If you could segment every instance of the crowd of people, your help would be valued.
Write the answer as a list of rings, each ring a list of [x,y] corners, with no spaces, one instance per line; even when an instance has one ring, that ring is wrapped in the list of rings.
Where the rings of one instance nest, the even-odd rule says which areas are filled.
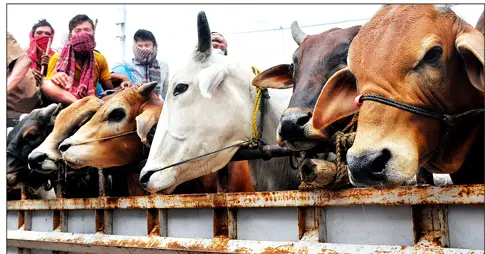
[[[152,32],[144,29],[139,29],[133,36],[133,58],[129,61],[124,61],[110,68],[104,55],[97,50],[95,37],[96,25],[87,15],[79,14],[72,18],[68,23],[69,33],[68,39],[58,53],[51,49],[51,44],[55,35],[55,30],[47,20],[43,19],[34,24],[29,34],[30,42],[27,48],[23,49],[11,34],[7,31],[7,125],[12,126],[18,119],[21,114],[30,112],[34,109],[53,103],[60,103],[67,106],[75,101],[90,95],[100,96],[102,92],[120,86],[125,87],[153,81],[159,82],[154,92],[164,100],[168,89],[169,70],[168,63],[157,57],[158,47],[157,40]],[[212,32],[212,45],[215,53],[227,55],[227,42],[222,34],[217,32]]]

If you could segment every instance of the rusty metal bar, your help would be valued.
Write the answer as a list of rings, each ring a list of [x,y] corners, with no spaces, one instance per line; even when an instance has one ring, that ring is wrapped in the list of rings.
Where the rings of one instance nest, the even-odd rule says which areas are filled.
[[[302,241],[317,242],[326,242],[327,240],[326,232],[325,213],[325,208],[321,207],[298,207],[298,239]]]
[[[53,231],[62,232],[67,232],[67,219],[68,219],[67,215],[68,211],[66,210],[54,210],[53,213]],[[55,186],[55,191],[57,199],[58,198],[63,198],[62,186],[62,182],[58,182]],[[60,175],[64,172],[58,171],[58,178],[60,179],[64,176]],[[53,251],[53,254],[63,254],[68,252],[63,252]]]
[[[205,194],[179,195],[160,195],[114,198],[105,197],[101,198],[72,199],[7,201],[7,210],[56,210],[133,209],[162,208],[217,208],[224,207],[235,208],[280,207],[336,206],[363,205],[408,205],[431,204],[484,204],[484,185],[479,183],[474,185],[430,186],[425,188],[414,186],[408,186],[391,189],[357,188],[338,190],[292,191],[237,193]]]
[[[237,208],[218,207],[213,209],[213,237],[223,237],[231,239],[237,239]],[[229,168],[225,167],[217,172],[217,193],[227,193],[229,190],[229,174],[228,169]]]
[[[96,208],[95,213],[95,228],[97,233],[104,234],[112,234],[113,224],[113,210],[105,207]],[[107,189],[106,182],[106,178],[104,173],[102,169],[98,169],[99,182],[99,197],[105,198],[111,191],[111,189]]]
[[[19,210],[18,213],[18,226],[19,230],[31,230],[32,220],[32,212],[30,211],[25,211]],[[26,187],[22,187],[21,190],[21,200],[28,200]],[[31,253],[30,249],[22,248],[18,248],[18,254],[29,254]]]
[[[252,160],[257,159],[264,159],[266,160],[277,157],[284,157],[294,155],[298,155],[298,152],[295,152],[287,148],[280,147],[279,145],[264,145],[261,150],[257,147],[241,147],[235,154],[230,161]]]
[[[443,247],[450,247],[450,242],[448,228],[448,224],[447,215],[448,211],[446,205],[413,205],[412,209],[413,229],[414,243],[417,244],[435,245]],[[423,168],[420,168],[417,175],[417,182],[418,186],[428,186],[434,184],[432,174],[427,171]]]
[[[437,246],[424,246],[420,245],[410,246],[366,245],[338,244],[305,242],[306,241],[287,242],[232,240],[227,238],[202,239],[186,238],[156,237],[128,236],[112,235],[67,233],[57,232],[35,232],[8,230],[7,235],[7,246],[16,247],[22,247],[84,253],[108,253],[112,254],[123,253],[167,253],[194,252],[239,253],[385,253],[476,253],[484,253],[483,249],[479,250],[444,248]]]
[[[147,209],[147,234],[150,236],[160,236],[161,232],[160,227],[160,210],[151,208],[152,209]]]

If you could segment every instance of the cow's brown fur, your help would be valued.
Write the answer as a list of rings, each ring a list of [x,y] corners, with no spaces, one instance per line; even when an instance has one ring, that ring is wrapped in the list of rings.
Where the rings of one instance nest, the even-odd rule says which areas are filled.
[[[484,99],[483,86],[483,35],[452,12],[441,12],[433,6],[413,5],[391,6],[384,8],[374,16],[370,22],[365,25],[354,39],[349,50],[349,69],[335,74],[328,83],[332,83],[322,91],[314,113],[314,126],[323,127],[322,122],[332,122],[336,114],[323,109],[333,103],[338,103],[330,98],[329,94],[347,94],[339,99],[345,99],[347,105],[352,105],[354,97],[358,94],[377,94],[381,96],[442,113],[454,114],[477,108],[483,108]],[[365,101],[360,109],[357,133],[354,144],[349,153],[361,154],[377,147],[382,148],[394,145],[399,142],[402,149],[396,149],[400,156],[416,157],[417,162],[397,173],[408,178],[414,175],[418,165],[436,173],[451,173],[454,183],[483,183],[483,119],[479,117],[472,122],[467,122],[454,127],[437,159],[430,160],[445,130],[439,121],[372,101]],[[437,45],[441,46],[443,50],[442,60],[437,67],[420,66],[422,58],[427,51]],[[479,50],[481,40],[481,62],[471,54],[458,47],[459,43],[472,44]],[[381,184],[397,185],[405,177],[397,177],[401,180],[381,182]],[[338,92],[332,89],[345,83],[347,90]],[[469,167],[470,159],[482,167]],[[357,111],[356,106],[348,108],[347,114]],[[344,76],[354,76],[356,81]],[[339,117],[346,114],[339,112]],[[453,174],[460,170],[460,174]],[[353,87],[357,83],[358,88]]]

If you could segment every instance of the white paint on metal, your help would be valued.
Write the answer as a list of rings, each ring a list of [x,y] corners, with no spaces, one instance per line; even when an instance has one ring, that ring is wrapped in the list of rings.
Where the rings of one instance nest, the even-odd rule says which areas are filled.
[[[450,247],[457,248],[463,248],[484,249],[484,225],[485,207],[482,205],[461,206],[455,205],[453,206],[448,206],[448,225],[450,233]]]
[[[298,241],[298,231],[297,208],[249,208],[245,209],[239,209],[238,212],[237,219],[238,239],[243,240],[281,241]]]
[[[227,252],[231,253],[235,252],[256,253],[266,252],[271,253],[285,252],[294,253],[321,253],[325,252],[350,253],[370,253],[381,252],[404,253],[484,253],[484,250],[476,250],[456,249],[426,246],[401,246],[379,245],[362,245],[319,243],[311,243],[302,241],[296,242],[243,241],[218,238],[212,239],[193,239],[187,238],[153,237],[128,236],[93,234],[80,234],[53,232],[52,233],[24,231],[13,231],[9,230],[7,233],[7,246],[24,246],[28,248],[35,247],[41,249],[53,249],[61,251],[67,251],[101,253],[163,253],[162,249],[172,253],[190,250],[194,251],[211,252]]]
[[[117,235],[140,236],[147,236],[147,214],[146,210],[136,209],[131,210],[113,210],[113,234]]]
[[[328,207],[326,211],[327,235],[327,242],[343,244],[373,244],[396,245],[413,245],[413,233],[411,207],[393,206],[356,205],[347,207]]]
[[[93,210],[71,210],[69,211],[68,212],[68,232],[75,233],[95,233],[95,211]]]
[[[200,238],[213,238],[213,230],[212,209],[169,209],[168,212],[168,225],[167,223],[168,231],[168,236],[173,237]]]
[[[34,231],[49,232],[53,230],[53,211],[33,211],[32,214],[32,225],[31,230]]]
[[[18,212],[16,211],[7,211],[7,230],[16,230],[18,227]]]

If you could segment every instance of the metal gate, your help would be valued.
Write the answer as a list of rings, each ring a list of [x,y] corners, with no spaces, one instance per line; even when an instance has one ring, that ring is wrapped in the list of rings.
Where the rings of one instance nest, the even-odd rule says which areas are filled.
[[[342,190],[293,191],[180,195],[160,195],[114,198],[105,196],[104,175],[100,170],[100,189],[101,197],[81,199],[29,200],[7,201],[8,221],[7,243],[9,252],[30,253],[30,249],[51,250],[55,252],[88,253],[175,253],[198,252],[237,253],[440,253],[483,253],[484,185],[424,186],[409,186],[390,189],[357,188]],[[88,220],[87,210],[94,210],[94,219]],[[361,229],[364,224],[371,227],[363,235]],[[451,214],[461,214],[451,222]],[[42,225],[43,229],[35,231],[38,226]],[[197,235],[197,230],[206,232]],[[380,240],[372,238],[376,234]]]

